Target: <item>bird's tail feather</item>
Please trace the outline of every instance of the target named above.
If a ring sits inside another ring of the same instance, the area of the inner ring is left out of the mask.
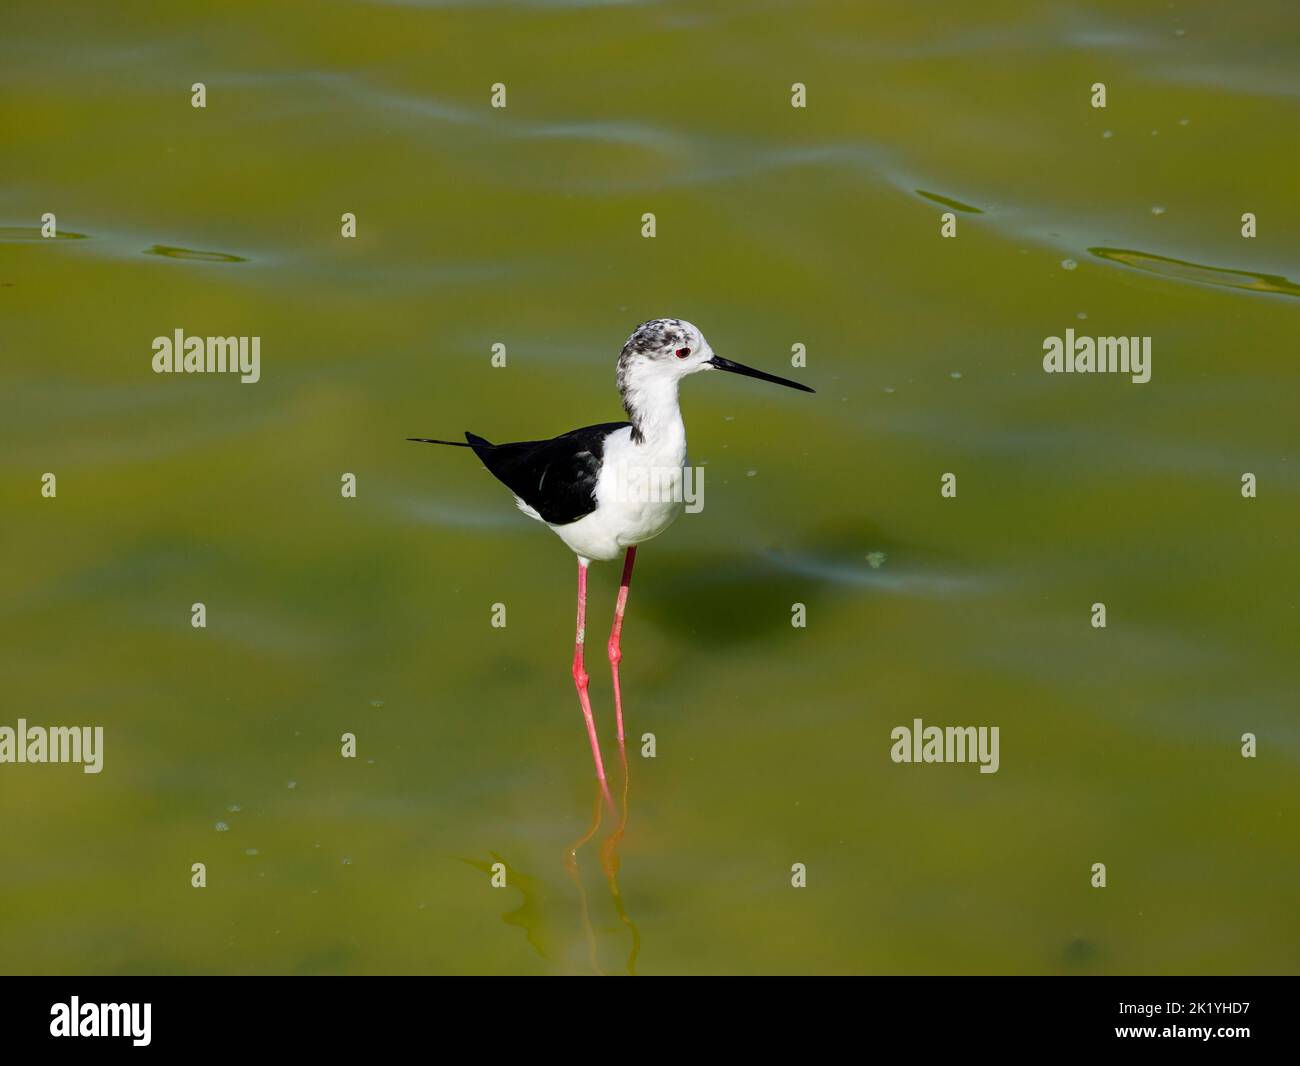
[[[452,441],[429,438],[406,438],[410,442],[428,443],[467,448],[496,447],[485,439],[466,431],[467,442]]]

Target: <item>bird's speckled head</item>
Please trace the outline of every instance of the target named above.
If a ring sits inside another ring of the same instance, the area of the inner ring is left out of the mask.
[[[700,331],[690,322],[673,318],[660,318],[645,322],[634,330],[623,347],[618,361],[616,381],[626,411],[635,428],[640,426],[639,416],[654,399],[654,395],[669,387],[675,393],[676,382],[692,373],[711,368],[708,362],[714,353]]]

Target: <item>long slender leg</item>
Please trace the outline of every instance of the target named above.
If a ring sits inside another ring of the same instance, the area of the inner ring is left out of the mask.
[[[619,672],[619,665],[621,658],[620,638],[636,554],[636,546],[632,546],[627,549],[624,567],[617,599],[614,618],[608,644],[608,655],[611,667],[616,714],[618,745],[625,782],[628,768],[626,752],[624,722],[621,706],[621,694]]]
[[[584,666],[585,620],[587,594],[586,585],[588,560],[578,557],[577,619],[575,647],[572,672],[587,730],[592,750],[597,776],[603,796],[612,813],[616,813],[609,791],[588,692],[589,677]]]

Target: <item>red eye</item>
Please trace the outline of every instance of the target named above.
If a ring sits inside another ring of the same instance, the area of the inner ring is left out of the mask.
[[[687,347],[677,349],[675,353],[677,358],[682,359],[689,357],[691,350]]]

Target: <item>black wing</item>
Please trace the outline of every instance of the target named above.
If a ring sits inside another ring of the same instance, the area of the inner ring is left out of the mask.
[[[580,428],[549,440],[494,444],[469,432],[465,434],[468,444],[490,472],[550,524],[563,525],[576,521],[595,510],[595,488],[603,461],[604,442],[611,433],[630,426],[630,422],[611,422]]]

